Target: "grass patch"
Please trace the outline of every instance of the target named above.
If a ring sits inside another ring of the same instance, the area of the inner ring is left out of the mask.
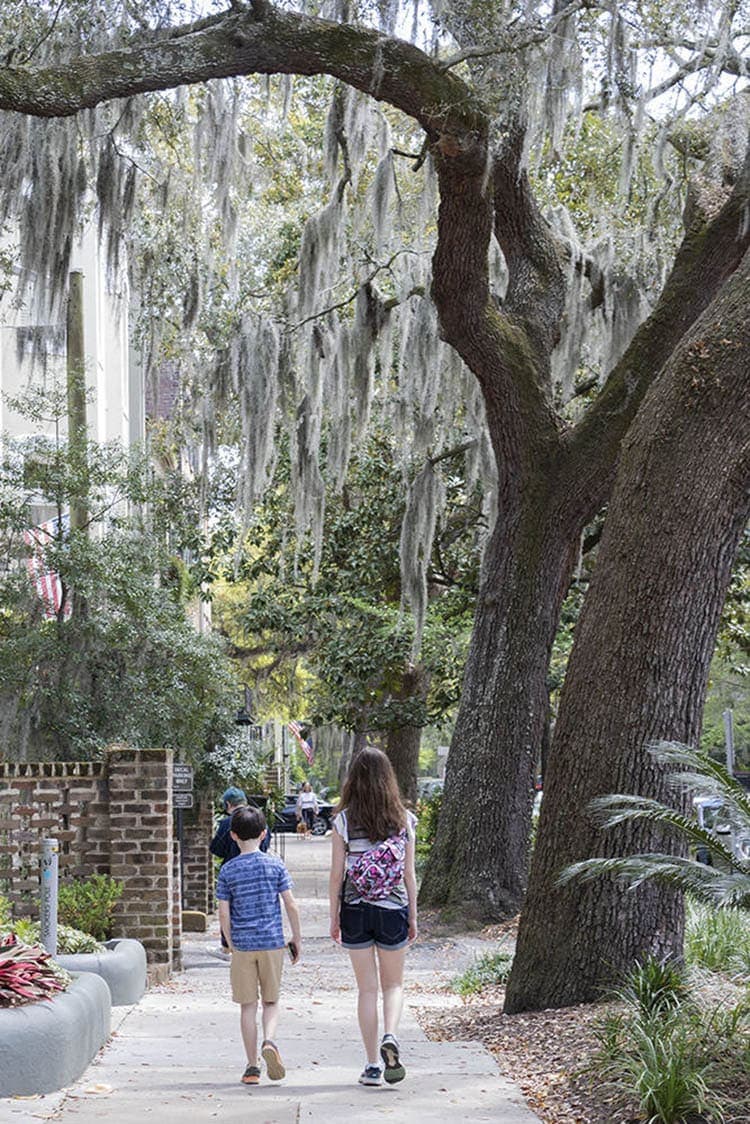
[[[486,987],[505,983],[509,976],[513,958],[510,952],[500,950],[479,955],[475,960],[466,970],[451,981],[451,988],[464,998],[481,991]]]
[[[712,971],[742,976],[750,980],[750,918],[746,912],[734,909],[715,909],[688,900],[686,914],[685,953],[687,963]]]
[[[613,996],[625,1006],[623,1011],[605,1017],[597,1032],[600,1047],[591,1071],[637,1104],[640,1118],[651,1124],[680,1124],[687,1119],[721,1121],[729,1108],[747,1110],[747,1065],[750,1058],[750,1005],[746,999],[734,1007],[718,1006],[707,1010],[696,1002],[682,970],[673,963],[649,959],[635,965]]]

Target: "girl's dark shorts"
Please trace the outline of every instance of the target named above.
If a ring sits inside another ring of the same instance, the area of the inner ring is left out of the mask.
[[[396,950],[406,947],[408,943],[408,907],[386,908],[369,903],[346,904],[342,902],[340,914],[341,943],[344,948],[353,950],[370,948],[374,945],[380,948]]]

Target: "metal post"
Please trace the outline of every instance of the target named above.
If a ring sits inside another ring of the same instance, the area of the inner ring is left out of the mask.
[[[724,730],[725,734],[726,760],[727,771],[730,775],[734,775],[734,766],[735,762],[734,743],[733,710],[730,708],[723,711]]]
[[[182,909],[186,909],[185,898],[184,852],[184,837],[183,810],[180,806],[177,810],[177,824],[179,855],[180,885],[180,900]]]
[[[54,957],[57,953],[58,871],[58,862],[59,846],[57,840],[49,838],[42,841],[41,867],[40,933],[40,939],[47,952]]]

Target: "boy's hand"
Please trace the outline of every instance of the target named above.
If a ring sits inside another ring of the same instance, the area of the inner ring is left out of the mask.
[[[335,942],[340,943],[341,941],[341,936],[340,921],[338,916],[331,920],[330,925],[330,936]]]
[[[299,962],[301,957],[301,947],[302,945],[301,938],[294,938],[292,941],[288,942],[288,946],[291,956],[291,962],[293,966]]]

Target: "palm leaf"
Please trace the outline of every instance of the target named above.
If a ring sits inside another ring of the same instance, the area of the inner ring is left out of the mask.
[[[648,880],[657,880],[689,894],[701,902],[712,906],[750,908],[750,872],[730,874],[686,858],[656,853],[614,858],[593,858],[573,864],[565,869],[557,879],[560,886],[574,881],[590,881],[603,875],[612,875],[629,883],[633,890]]]
[[[663,882],[713,907],[750,909],[750,861],[739,858],[714,834],[699,825],[696,820],[656,800],[632,794],[615,794],[597,798],[589,806],[596,822],[607,828],[638,820],[666,826],[688,843],[708,850],[721,864],[718,869],[685,857],[657,853],[632,855],[627,857],[593,858],[576,863],[566,868],[559,877],[558,884],[565,885],[574,880],[586,881],[606,874],[628,881],[633,889],[651,879]],[[648,750],[659,764],[682,767],[667,778],[670,784],[684,792],[697,790],[703,795],[720,799],[729,822],[742,831],[750,831],[750,797],[739,782],[720,764],[688,747],[673,743],[662,742]]]
[[[652,823],[663,823],[675,829],[676,833],[697,846],[705,847],[733,869],[742,872],[747,868],[716,836],[692,819],[662,803],[635,795],[619,794],[597,798],[589,804],[594,820],[604,828],[608,828],[639,819]]]
[[[702,794],[720,797],[727,808],[732,810],[744,825],[750,826],[750,794],[736,778],[720,763],[707,756],[677,743],[663,742],[651,747],[650,752],[654,759],[663,764],[685,766],[684,771],[676,772],[670,775],[670,783],[683,789],[687,788],[699,790]]]

